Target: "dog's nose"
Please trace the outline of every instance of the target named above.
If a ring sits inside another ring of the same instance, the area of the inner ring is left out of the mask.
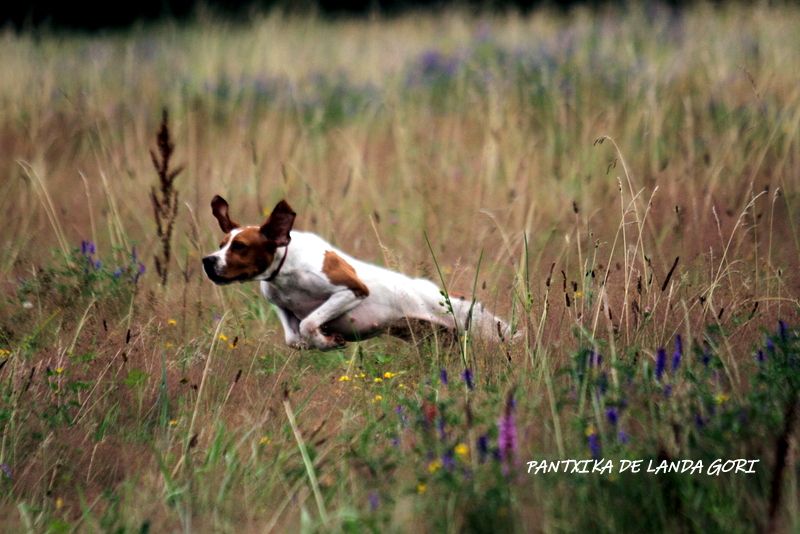
[[[211,276],[215,274],[216,262],[216,258],[213,256],[207,256],[202,259],[203,266],[206,273]]]

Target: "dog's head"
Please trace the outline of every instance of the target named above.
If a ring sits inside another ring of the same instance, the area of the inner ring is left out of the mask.
[[[216,284],[226,284],[267,278],[271,273],[277,249],[288,245],[290,241],[290,234],[296,214],[285,200],[280,200],[262,226],[241,226],[230,218],[228,202],[217,194],[211,202],[212,212],[225,235],[217,251],[204,257],[202,261],[207,276]]]

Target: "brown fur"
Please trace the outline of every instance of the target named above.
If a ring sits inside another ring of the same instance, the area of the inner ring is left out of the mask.
[[[234,237],[226,256],[225,278],[232,280],[244,280],[252,278],[265,271],[272,264],[275,253],[275,248],[261,232],[257,226],[245,228]],[[231,238],[228,234],[220,246],[224,246]]]
[[[369,290],[365,284],[359,279],[353,267],[333,251],[326,251],[323,264],[322,270],[331,282],[336,285],[344,286],[351,290],[356,296],[365,297],[369,295]]]

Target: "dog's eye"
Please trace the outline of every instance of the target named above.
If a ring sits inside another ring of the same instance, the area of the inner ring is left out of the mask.
[[[245,249],[246,245],[243,243],[237,241],[233,241],[231,244],[231,249],[235,251],[241,251]]]

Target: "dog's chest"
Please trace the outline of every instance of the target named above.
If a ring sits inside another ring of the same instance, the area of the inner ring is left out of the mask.
[[[317,276],[304,272],[288,272],[281,274],[280,278],[274,282],[262,282],[262,292],[269,301],[280,307],[291,311],[301,319],[309,314],[329,298],[332,292],[331,285]]]

